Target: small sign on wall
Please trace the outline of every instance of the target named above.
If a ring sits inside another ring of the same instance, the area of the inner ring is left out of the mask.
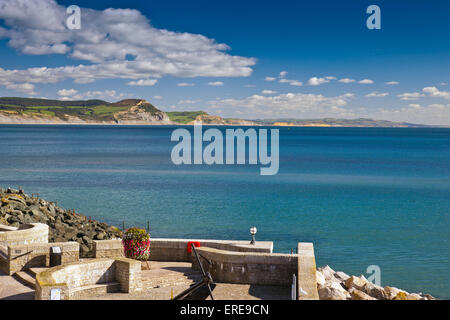
[[[51,289],[50,296],[50,300],[61,300],[61,289],[57,288],[53,289]]]

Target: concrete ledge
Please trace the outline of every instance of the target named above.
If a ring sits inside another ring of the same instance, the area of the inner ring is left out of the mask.
[[[48,225],[39,223],[34,223],[30,224],[22,224],[19,228],[9,227],[11,226],[0,225],[0,242],[7,246],[14,245],[28,244],[35,243],[48,243],[48,237],[49,229]]]
[[[202,259],[202,264],[206,271],[210,273],[215,282],[219,282],[243,284],[274,285],[289,285],[292,283],[293,275],[297,274],[298,259],[296,254],[259,253],[257,252],[235,252],[205,247],[201,247],[196,250],[200,255],[208,260],[211,264]],[[198,268],[196,261],[193,261],[193,268]]]
[[[75,242],[60,242],[58,243],[35,243],[24,245],[13,245],[8,247],[6,266],[3,271],[11,275],[16,272],[34,267],[45,267],[50,265],[50,248],[55,246],[61,248],[62,257],[62,264],[64,264],[79,261],[79,243]]]
[[[121,240],[94,240],[93,243],[94,256],[97,258],[105,258],[124,257],[124,249]]]
[[[316,277],[316,266],[314,252],[314,248],[312,243],[298,243],[298,256],[297,297],[298,300],[319,300]]]
[[[273,249],[273,242],[258,241],[252,246],[249,241],[219,240],[191,239],[175,239],[151,238],[151,252],[149,260],[156,261],[168,261],[191,262],[191,255],[187,250],[188,241],[196,241],[200,242],[201,247],[205,247],[231,251],[236,252],[252,252],[271,253]],[[94,247],[95,257],[99,258],[108,257],[123,257],[123,249],[121,240],[94,240]]]
[[[50,300],[52,290],[60,289],[60,300],[69,300],[109,291],[120,288],[122,292],[131,293],[140,290],[141,274],[141,263],[135,260],[123,258],[115,259],[94,259],[60,266],[49,269],[38,274],[36,278],[36,285],[35,300]]]

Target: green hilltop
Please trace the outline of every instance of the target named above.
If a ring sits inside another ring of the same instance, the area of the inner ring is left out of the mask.
[[[183,112],[166,112],[170,120],[177,123],[186,124],[193,121],[200,115],[207,115],[207,113],[203,111],[187,111]]]
[[[108,102],[101,100],[85,100],[67,101],[43,99],[12,97],[0,97],[0,112],[19,115],[36,116],[42,116],[57,117],[61,119],[66,120],[68,116],[74,116],[84,120],[97,121],[114,121],[114,115],[118,112],[125,111],[136,105],[147,112],[154,114],[161,111],[144,100],[138,99],[128,99],[113,103]]]

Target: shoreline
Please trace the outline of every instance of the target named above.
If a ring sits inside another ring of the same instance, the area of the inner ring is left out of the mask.
[[[227,127],[265,127],[288,128],[368,128],[391,129],[450,129],[450,126],[444,126],[432,125],[413,127],[415,126],[345,126],[331,125],[327,126],[319,125],[291,125],[287,126],[283,125],[257,124],[214,124],[202,123],[202,126],[209,126],[216,127],[214,126]],[[115,126],[119,127],[124,126],[141,126],[156,127],[181,126],[179,127],[188,126],[193,126],[196,124],[166,123],[168,124],[154,123],[85,123],[70,123],[64,122],[60,123],[56,122],[48,123],[33,123],[23,122],[17,123],[0,123],[0,125],[34,125],[38,126],[40,125],[81,126]]]

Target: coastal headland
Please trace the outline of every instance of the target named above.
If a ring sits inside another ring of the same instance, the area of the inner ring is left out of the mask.
[[[314,119],[249,119],[223,118],[217,115],[211,115],[203,111],[187,111],[165,112],[159,109],[149,102],[143,99],[127,99],[112,103],[101,100],[82,100],[76,101],[10,97],[0,97],[0,124],[49,124],[62,125],[192,125],[199,121],[206,125],[241,126],[268,126],[291,127],[411,127],[428,127],[425,125],[402,122],[395,122],[383,120],[363,119],[336,119],[332,118]]]

